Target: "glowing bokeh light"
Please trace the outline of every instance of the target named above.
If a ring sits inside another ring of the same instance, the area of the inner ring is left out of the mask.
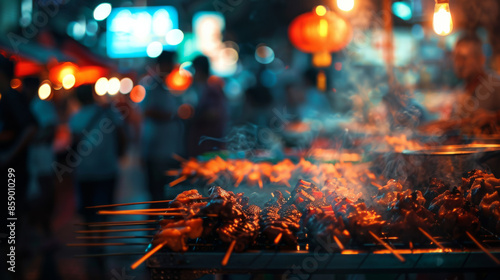
[[[354,0],[337,0],[337,7],[341,10],[347,12],[352,10],[354,6]]]
[[[98,79],[95,84],[95,91],[97,95],[102,96],[106,94],[108,90],[109,84],[108,79],[104,77],[102,77]]]
[[[180,44],[183,41],[184,37],[184,33],[179,29],[172,29],[167,33],[165,38],[167,43],[170,45],[176,45]]]
[[[87,35],[88,35],[92,36],[96,34],[99,28],[98,24],[95,20],[89,19],[86,25],[86,31]]]
[[[108,88],[107,92],[111,95],[115,95],[119,92],[120,88],[120,81],[118,78],[114,77],[110,79],[109,78],[108,84]]]
[[[188,61],[184,62],[179,66],[180,71],[188,71],[191,75],[194,74],[194,68],[192,66],[192,62]]]
[[[402,19],[407,21],[411,19],[412,17],[412,11],[409,3],[403,2],[394,2],[392,5],[392,11],[394,14],[395,15]]]
[[[95,20],[97,21],[101,21],[105,19],[110,15],[112,8],[111,4],[107,3],[100,3],[94,10],[93,15]]]
[[[262,64],[268,64],[272,62],[274,60],[275,56],[274,51],[269,47],[265,45],[259,45],[256,50],[255,54],[255,58],[257,61],[258,62]]]
[[[22,84],[21,80],[16,78],[14,79],[12,79],[10,83],[10,85],[12,89],[16,89],[20,87]]]
[[[149,44],[147,48],[147,55],[152,58],[155,58],[159,56],[163,51],[163,46],[160,42],[156,41],[154,41]]]
[[[340,62],[336,62],[334,65],[335,70],[340,71],[341,71],[342,67],[342,63]]]
[[[433,28],[436,34],[443,36],[450,34],[453,29],[453,24],[450,11],[449,3],[445,2],[446,3],[436,3],[433,18]]]
[[[226,65],[232,65],[237,63],[239,56],[237,50],[236,50],[233,48],[223,48],[220,53],[221,57]]]
[[[49,83],[45,82],[41,84],[38,90],[38,95],[41,100],[45,100],[46,99],[50,96],[51,92],[51,87]]]
[[[194,108],[189,104],[183,104],[179,106],[178,110],[178,114],[179,118],[183,119],[187,119],[191,118],[194,114]]]
[[[169,14],[167,10],[163,9],[159,9],[153,14],[151,28],[152,26],[153,32],[154,34],[158,36],[165,36],[169,30],[171,30],[173,26],[173,24]]]
[[[165,82],[168,88],[173,91],[177,91],[177,92],[181,93],[187,89],[188,89],[192,82],[192,76],[190,72],[186,70],[179,68],[174,70],[166,77]]]
[[[324,16],[326,14],[327,10],[325,6],[321,5],[320,5],[316,7],[315,10],[316,14],[319,16]]]
[[[242,87],[240,83],[235,79],[230,77],[224,87],[224,91],[228,99],[234,100],[238,98],[242,95]]]
[[[123,78],[120,82],[120,90],[119,88],[120,93],[125,94],[127,94],[132,90],[133,86],[133,80],[127,77],[125,78]]]
[[[74,75],[72,74],[68,74],[64,76],[62,80],[62,85],[64,89],[70,89],[75,85],[76,81],[76,79]]]
[[[135,103],[139,103],[143,101],[146,95],[146,91],[144,87],[141,85],[135,85],[130,93],[130,99]]]

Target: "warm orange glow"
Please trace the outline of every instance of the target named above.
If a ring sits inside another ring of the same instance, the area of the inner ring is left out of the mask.
[[[301,51],[308,53],[322,53],[321,59],[319,61],[322,67],[328,66],[331,64],[325,65],[330,59],[325,59],[324,53],[337,52],[348,45],[352,38],[352,28],[348,22],[331,11],[325,11],[324,16],[318,16],[317,7],[315,11],[303,14],[294,19],[290,25],[288,31],[289,39],[294,46]]]
[[[28,76],[35,75],[39,74],[42,70],[43,66],[37,63],[31,61],[25,60],[21,58],[20,60],[16,62],[14,73],[14,76],[19,77],[23,77]]]
[[[192,76],[189,71],[177,67],[176,69],[175,69],[167,76],[165,81],[168,88],[173,91],[184,91],[189,88],[192,82]]]
[[[12,89],[16,89],[20,87],[22,84],[21,80],[16,78],[14,79],[12,79],[10,83],[10,85]]]
[[[146,95],[146,91],[144,87],[141,85],[135,85],[130,93],[130,98],[133,102],[138,103],[142,102],[144,99]]]
[[[449,2],[439,3],[437,3],[441,1],[437,1],[435,6],[433,18],[433,28],[436,34],[443,36],[450,34],[453,29],[453,24],[450,11]]]
[[[320,52],[314,53],[313,57],[312,62],[315,67],[327,67],[331,65],[332,60],[331,56],[329,52],[323,51],[324,52]]]
[[[326,6],[320,5],[316,7],[315,10],[316,14],[319,16],[323,16],[327,13],[327,9],[324,7]]]
[[[327,79],[325,74],[324,71],[320,71],[317,76],[317,86],[318,90],[323,91],[327,90],[326,89],[327,83]]]
[[[318,32],[320,37],[326,37],[328,34],[328,24],[327,20],[324,19],[320,19],[318,27]]]
[[[107,75],[108,74],[108,70],[106,68],[98,66],[86,66],[79,68],[79,69],[75,76],[76,80],[76,82],[75,86],[79,86],[83,84],[94,84],[99,78]]]
[[[74,64],[70,62],[67,62],[60,64],[51,68],[49,72],[49,79],[53,84],[57,84],[60,85],[63,83],[63,79],[69,75],[73,75],[75,79],[75,84],[76,82],[76,76],[78,71],[78,67]]]
[[[187,119],[191,118],[194,114],[194,108],[189,104],[182,104],[178,109],[178,116],[182,119]]]

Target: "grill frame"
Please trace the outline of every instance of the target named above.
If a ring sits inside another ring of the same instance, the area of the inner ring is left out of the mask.
[[[183,253],[169,252],[159,252],[148,259],[147,265],[151,272],[152,279],[195,279],[207,274],[223,273],[232,274],[250,273],[255,274],[282,274],[283,277],[301,274],[350,274],[383,273],[447,273],[488,272],[500,276],[500,268],[485,254],[478,250],[467,250],[469,251],[409,253],[400,253],[407,260],[403,264],[391,254],[382,251],[366,252],[358,252],[354,254],[330,253],[316,253],[308,251],[283,252],[279,251],[250,251],[239,253],[233,253],[227,265],[222,268],[221,261],[226,252],[187,252]],[[500,249],[496,249],[490,252],[500,259]]]

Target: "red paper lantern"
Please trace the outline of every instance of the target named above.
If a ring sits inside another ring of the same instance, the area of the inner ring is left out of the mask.
[[[300,15],[292,21],[289,27],[288,33],[290,41],[295,47],[301,51],[314,54],[313,60],[313,64],[318,67],[325,67],[331,65],[331,57],[329,53],[339,51],[348,45],[352,38],[352,28],[350,24],[342,18],[333,12],[327,10],[322,6],[318,6],[314,11]]]

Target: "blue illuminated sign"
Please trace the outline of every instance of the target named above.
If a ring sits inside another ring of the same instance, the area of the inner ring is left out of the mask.
[[[106,37],[107,53],[110,58],[143,57],[148,56],[148,46],[158,46],[158,41],[163,46],[163,50],[175,50],[177,46],[168,44],[166,39],[168,32],[178,28],[178,14],[176,9],[171,6],[158,6],[154,7],[113,8],[107,20],[107,32]]]

